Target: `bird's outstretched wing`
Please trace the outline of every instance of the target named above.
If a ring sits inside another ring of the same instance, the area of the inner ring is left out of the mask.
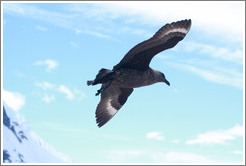
[[[149,64],[151,60],[154,56],[160,52],[173,47],[186,36],[191,26],[191,21],[190,19],[188,20],[184,20],[165,25],[155,33],[155,35],[149,39],[140,43],[131,49],[117,65],[115,65],[113,70],[116,70],[120,68],[132,68],[140,70],[145,70],[149,68]]]
[[[124,104],[127,100],[127,99],[133,91],[133,88],[122,88],[115,86],[112,85],[104,91],[102,92],[101,96],[101,100],[98,105],[96,111],[96,120],[98,124],[99,127],[103,126],[106,123],[111,119]]]

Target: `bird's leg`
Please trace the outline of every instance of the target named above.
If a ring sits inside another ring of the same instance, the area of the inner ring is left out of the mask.
[[[113,80],[112,79],[109,83],[104,86],[102,86],[98,91],[97,89],[97,93],[95,95],[97,96],[105,90],[112,84]]]
[[[101,92],[103,88],[102,86],[98,91],[97,89],[97,93],[94,95],[98,96]]]

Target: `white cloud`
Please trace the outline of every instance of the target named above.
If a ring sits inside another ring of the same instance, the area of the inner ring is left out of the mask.
[[[239,155],[243,154],[243,152],[239,150],[235,150],[234,152],[233,150],[233,154]]]
[[[53,89],[57,86],[48,82],[38,82],[40,83],[36,83],[36,86],[40,87],[44,90],[48,90]]]
[[[8,91],[3,89],[3,94],[2,92],[3,99],[7,105],[13,109],[13,110],[17,111],[22,108],[25,104],[25,96],[18,92],[14,92]]]
[[[74,99],[74,95],[72,91],[64,85],[60,85],[58,89],[59,92],[64,93],[67,97],[69,99]]]
[[[34,65],[39,66],[43,65],[46,66],[46,71],[48,71],[48,72],[58,67],[58,62],[55,61],[50,59],[47,59],[43,61],[36,61],[34,64]]]
[[[81,4],[68,4],[64,7],[66,14],[59,12],[44,10],[33,5],[8,3],[8,7],[4,7],[4,12],[21,16],[29,17],[35,19],[44,21],[63,28],[70,29],[76,32],[85,33],[104,38],[112,39],[111,33],[123,32],[122,26],[114,24],[113,20],[120,19],[125,25],[138,24],[142,25],[145,24],[152,26],[160,26],[168,22],[175,21],[188,18],[192,18],[192,29],[200,33],[202,37],[207,37],[222,41],[231,42],[242,42],[243,38],[242,36],[245,28],[245,8],[243,2],[211,2],[205,1],[201,2],[189,1],[182,2],[178,1],[167,1],[163,2],[159,1],[139,2],[127,2],[116,2]],[[131,31],[132,32],[139,35],[146,34],[140,29],[137,28]]]
[[[44,32],[48,30],[47,28],[39,25],[38,24],[35,28],[38,30],[43,31],[44,31]]]
[[[48,22],[55,25],[66,28],[71,28],[71,21],[69,20],[73,17],[70,15],[69,15],[57,12],[51,12],[47,10],[43,10],[33,5],[31,5],[20,3],[6,3],[2,6],[4,6],[4,12],[7,13],[16,15],[21,16],[23,16],[31,18],[38,20],[42,20],[43,21]]]
[[[61,94],[65,95],[67,99],[71,100],[75,99],[79,100],[83,100],[86,96],[83,92],[75,88],[76,89],[72,89],[63,84],[59,85],[51,83],[45,81],[43,82],[37,82],[36,85],[38,87],[45,91],[46,91],[42,97],[42,100],[48,103],[54,100],[55,100],[55,95],[60,94]],[[50,96],[45,93],[48,92],[56,92],[56,94],[54,94],[50,95]]]
[[[93,29],[93,27],[89,28],[91,29],[78,28],[72,29],[74,30],[76,34],[87,34],[101,38],[107,39],[110,40],[115,41],[119,42],[117,41],[120,41],[112,37],[104,32],[96,30]]]
[[[233,140],[234,140],[239,137],[243,136],[243,131],[244,133],[243,126],[237,125],[233,126],[235,127],[225,130],[210,131],[205,133],[200,134],[194,139],[193,139],[186,141],[186,144],[205,144],[203,145],[212,144],[226,144],[226,141]]]
[[[153,36],[153,33],[150,33],[143,29],[133,28],[129,26],[125,26],[119,29],[119,30],[123,31],[121,32],[130,33],[138,36],[142,36],[146,38],[151,38],[149,37]]]
[[[149,139],[154,139],[160,141],[164,140],[164,137],[162,133],[160,132],[150,132],[146,134],[146,138]]]
[[[100,24],[102,32],[106,32],[106,29],[112,29],[110,33],[119,32],[137,34],[145,37],[153,35],[153,32],[149,33],[145,29],[141,29],[135,24],[142,25],[144,24],[154,26],[161,26],[165,23],[188,18],[192,18],[192,28],[190,33],[199,34],[195,39],[200,41],[196,43],[192,37],[189,42],[184,41],[180,51],[190,52],[193,55],[203,55],[204,59],[207,59],[208,66],[205,65],[197,66],[202,63],[201,58],[198,56],[199,64],[195,65],[180,65],[179,67],[196,74],[201,77],[211,82],[232,86],[242,89],[243,87],[243,73],[237,70],[243,63],[243,53],[242,46],[245,23],[244,14],[244,4],[240,2],[185,2],[176,1],[174,2],[120,2],[93,4],[88,7],[83,4],[73,4],[69,6],[70,11],[81,13],[84,17],[97,20]],[[114,20],[118,19],[121,18],[125,24],[122,26],[112,25]],[[157,57],[168,60],[169,56],[161,54]],[[214,43],[212,44],[201,43],[201,38],[203,42]],[[227,63],[231,63],[229,69],[228,67]],[[230,45],[235,42],[238,45]],[[107,21],[106,25],[103,21]],[[173,50],[177,50],[177,46]],[[227,13],[230,13],[229,18]],[[217,67],[219,66],[226,66],[224,67]],[[216,62],[216,64],[211,65]]]
[[[113,38],[109,35],[106,34],[101,31],[98,31],[90,29],[83,29],[85,30],[80,30],[80,33],[82,33],[89,34],[97,37],[111,40],[115,41],[119,41],[118,40]],[[78,31],[77,29],[76,32],[78,35],[79,33],[77,33]]]
[[[97,29],[98,27],[99,26],[95,26],[95,21],[93,24],[89,21],[93,19],[88,20],[87,22],[88,18],[86,15],[86,12],[83,16],[81,13],[76,13],[74,12],[65,14],[60,12],[56,12],[45,10],[35,6],[35,5],[20,4],[14,3],[7,3],[9,4],[3,6],[7,6],[9,7],[4,7],[4,12],[7,13],[19,16],[23,16],[35,19],[36,20],[40,20],[62,28],[69,29],[73,31],[77,34],[84,33],[84,34],[88,34],[102,38],[111,39],[109,40],[114,40],[111,36]]]
[[[242,89],[243,87],[243,73],[236,71],[238,70],[230,69],[216,68],[202,69],[191,65],[183,64],[167,63],[175,67],[177,67],[183,70],[186,70],[196,74],[201,77],[207,80],[208,81],[220,84],[227,85],[235,87]]]
[[[43,101],[47,103],[49,103],[54,100],[55,100],[55,96],[54,95],[50,95],[50,96],[46,94],[44,94],[44,96],[42,98]]]
[[[203,54],[208,55],[214,58],[239,64],[243,64],[243,51],[240,49],[230,50],[229,48],[225,47],[216,47],[212,45],[208,44],[193,42],[183,42],[182,48],[187,52],[192,52],[198,54]]]
[[[114,36],[118,34],[128,34],[130,33],[146,37],[154,34],[146,30],[149,26],[153,27],[161,26],[169,22],[188,18],[192,18],[192,26],[191,33],[200,34],[194,39],[210,43],[213,42],[217,44],[213,45],[205,43],[195,42],[193,38],[188,41],[184,41],[182,45],[182,51],[191,52],[193,55],[198,54],[204,55],[208,60],[208,56],[212,58],[220,61],[220,67],[223,61],[225,65],[228,61],[233,66],[238,65],[242,65],[244,56],[242,48],[242,42],[245,25],[244,7],[243,2],[186,2],[175,1],[173,2],[153,2],[121,2],[99,3],[92,3],[82,4],[84,3],[68,4],[63,7],[64,13],[45,10],[34,5],[20,4],[8,4],[8,8],[4,8],[5,13],[24,16],[50,23],[59,27],[69,29],[73,31],[77,34],[87,34],[106,39],[117,41]],[[242,89],[243,85],[243,73],[232,69],[228,69],[237,74],[228,73],[214,68],[219,64],[213,66],[204,68],[187,65],[181,66],[181,69],[185,69],[196,74],[209,81],[216,83],[237,87]],[[47,66],[47,72],[57,67],[57,63],[49,63],[41,61],[36,64]],[[74,47],[79,46],[72,40],[69,44]],[[119,25],[114,22],[118,19],[122,20]],[[168,59],[169,56],[158,55],[159,57]],[[206,64],[212,64],[213,62],[210,58]],[[223,45],[218,48],[218,43]],[[143,28],[143,25],[147,25],[147,28]],[[173,50],[178,50],[176,46]]]
[[[178,50],[174,51],[179,54],[188,53],[187,57],[178,59],[172,59],[172,56],[165,56],[161,55],[157,56],[159,59],[163,59],[163,56],[166,60],[166,64],[169,64],[182,70],[185,70],[193,73],[203,78],[208,81],[220,84],[227,85],[243,89],[243,61],[244,55],[242,49],[233,49],[230,47],[217,47],[213,45],[202,43],[192,42],[188,42],[184,41],[182,44],[182,47],[178,47],[177,46]]]
[[[133,16],[137,18],[138,22],[148,24],[157,24],[159,25],[164,22],[168,22],[182,19],[190,18],[192,19],[193,29],[198,29],[202,32],[211,37],[220,37],[220,39],[228,39],[229,42],[242,42],[242,37],[245,25],[245,14],[244,16],[245,11],[243,2],[205,2],[186,1],[182,2],[178,1],[170,2],[172,1],[164,2],[152,2],[121,2],[100,4],[104,7],[105,13],[109,13],[113,14],[117,13],[115,17],[126,16]],[[230,13],[230,15],[227,14]]]

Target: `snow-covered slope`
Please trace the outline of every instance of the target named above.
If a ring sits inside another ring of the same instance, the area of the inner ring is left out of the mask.
[[[36,134],[32,131],[23,118],[19,114],[19,113],[13,110],[4,103],[3,108],[3,154],[3,162],[6,163],[72,163],[73,161],[71,158],[61,153],[56,151],[55,149],[45,142]]]

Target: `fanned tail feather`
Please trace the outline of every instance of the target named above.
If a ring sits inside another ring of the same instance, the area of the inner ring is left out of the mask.
[[[98,73],[96,76],[97,77],[93,80],[91,80],[87,81],[87,85],[89,86],[92,85],[96,85],[96,84],[110,81],[110,78],[107,76],[112,76],[110,75],[114,72],[111,70],[107,70],[109,69],[102,68]]]
[[[99,72],[96,77],[96,79],[100,79],[107,75],[108,74],[112,72],[112,70],[107,70],[109,69],[102,68]]]
[[[87,85],[89,86],[93,84],[94,81],[87,81]]]

